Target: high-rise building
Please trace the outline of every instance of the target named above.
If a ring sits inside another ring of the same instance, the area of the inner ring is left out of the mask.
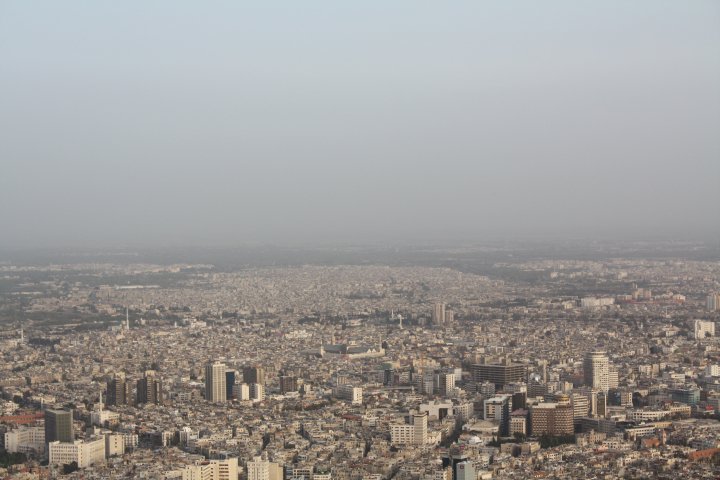
[[[524,382],[527,375],[527,366],[520,364],[513,364],[507,359],[503,364],[488,364],[484,363],[472,365],[471,370],[474,382],[478,383],[489,382],[495,384],[496,390],[500,390],[507,384],[517,382]]]
[[[518,434],[525,435],[527,434],[527,419],[528,411],[523,409],[517,409],[510,414],[509,434],[512,435]]]
[[[136,405],[147,404],[161,404],[163,399],[162,388],[162,382],[160,378],[156,376],[156,372],[152,370],[147,370],[143,377],[137,380],[136,386],[137,390],[136,395]]]
[[[501,436],[505,436],[509,435],[510,425],[510,413],[513,407],[512,404],[512,395],[507,394],[505,395],[500,395],[487,399],[483,401],[483,418],[486,420],[491,420],[499,422],[499,432]]]
[[[475,480],[476,477],[465,471],[469,463],[469,458],[467,452],[452,445],[448,450],[446,454],[442,456],[442,468],[447,470],[442,473],[446,474],[435,475],[434,479],[444,478],[448,480],[456,480],[459,478],[470,479]],[[461,465],[465,466],[462,470],[463,477],[459,476],[460,472],[457,468]]]
[[[584,370],[584,382],[586,386],[600,390],[606,393],[609,389],[609,359],[603,351],[593,351],[586,354],[583,364]]]
[[[107,405],[126,405],[129,396],[128,393],[128,387],[124,375],[115,375],[115,377],[109,381],[107,383],[106,401]]]
[[[391,443],[398,445],[423,445],[427,443],[428,412],[411,413],[409,423],[391,425]]]
[[[530,415],[531,423],[531,434],[536,436],[545,435],[571,435],[574,433],[573,408],[567,401],[562,403],[541,403],[531,407]]]
[[[234,385],[233,390],[233,396],[239,401],[245,401],[250,400],[250,390],[249,385],[244,383]]]
[[[73,412],[70,410],[45,410],[45,442],[48,443],[56,441],[63,442],[74,442],[73,417]]]
[[[431,317],[432,324],[437,325],[441,325],[445,323],[446,317],[446,304],[440,302],[434,304],[432,312]]]
[[[442,396],[448,396],[452,394],[454,390],[455,386],[455,374],[446,372],[435,373],[434,380],[437,386],[434,386],[434,392]]]
[[[249,389],[250,399],[254,401],[263,401],[265,398],[265,389],[263,384],[252,383],[254,384],[250,384]]]
[[[249,366],[243,368],[243,382],[249,384],[253,384],[253,383],[265,385],[265,372],[263,368],[259,366]]]
[[[716,311],[720,310],[720,293],[710,293],[706,299],[706,308],[711,311]]]
[[[297,381],[297,377],[289,375],[281,375],[279,378],[279,383],[280,393],[283,394],[290,392],[296,392],[298,389]]]
[[[603,418],[607,417],[607,393],[602,391],[598,391],[596,398],[597,398],[596,405],[597,411],[596,415]]]
[[[417,413],[412,415],[413,437],[414,443],[422,445],[427,443],[428,414],[427,411],[423,413]]]
[[[477,476],[473,463],[469,461],[464,461],[457,464],[455,468],[455,480],[476,480]]]
[[[348,384],[337,387],[337,397],[345,400],[353,404],[362,404],[363,398],[363,391],[362,387],[356,387],[352,385]]]
[[[525,409],[527,405],[527,392],[517,392],[512,394],[511,401],[512,409],[516,409],[520,408]]]
[[[227,402],[226,373],[226,364],[217,361],[212,363],[207,364],[205,368],[205,397],[207,401],[214,402]]]
[[[233,397],[233,388],[239,375],[236,370],[227,370],[225,374],[226,382],[226,399],[229,399]]]
[[[581,418],[587,417],[590,413],[590,408],[588,396],[583,393],[578,392],[570,393],[570,402],[573,408],[573,416],[575,424],[579,424]]]
[[[608,385],[609,389],[618,388],[619,386],[619,372],[616,366],[612,365],[609,365],[608,370]]]

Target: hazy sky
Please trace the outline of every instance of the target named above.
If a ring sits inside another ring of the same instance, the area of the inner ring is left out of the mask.
[[[0,245],[232,244],[254,242],[473,240],[492,236],[718,235],[720,231],[720,1],[660,1],[337,1],[61,1],[0,0]]]

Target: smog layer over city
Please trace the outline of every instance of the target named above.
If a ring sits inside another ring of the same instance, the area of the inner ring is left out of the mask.
[[[388,1],[139,2],[5,0],[0,9],[0,479],[333,480],[637,479],[720,478],[720,204],[720,3],[710,0],[434,2]]]

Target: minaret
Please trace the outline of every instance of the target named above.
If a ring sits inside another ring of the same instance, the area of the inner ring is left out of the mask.
[[[126,327],[125,325],[126,330],[128,330],[130,329],[129,318],[129,310],[127,306],[126,309]]]
[[[20,332],[20,342],[23,343],[24,343],[24,332],[22,327],[21,325]]]

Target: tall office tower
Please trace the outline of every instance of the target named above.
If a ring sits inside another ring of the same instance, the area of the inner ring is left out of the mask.
[[[510,413],[514,407],[512,404],[512,396],[508,394],[504,395],[500,395],[487,399],[483,401],[483,419],[487,420],[491,420],[499,422],[499,433],[501,436],[505,436],[509,435],[510,419]]]
[[[217,361],[212,363],[207,364],[205,368],[205,397],[207,401],[214,402],[227,402],[226,373],[226,365]]]
[[[227,370],[225,374],[226,384],[226,399],[229,399],[233,397],[233,388],[239,376],[237,370]]]
[[[455,323],[454,322],[454,311],[452,310],[446,309],[445,312],[445,319],[444,323],[449,324]]]
[[[547,367],[548,363],[547,360],[542,360],[538,361],[538,363],[539,368],[540,366],[542,381],[543,383],[547,383],[548,378],[547,377]]]
[[[257,401],[263,401],[265,398],[265,390],[264,385],[255,383],[249,385],[249,390],[250,400]]]
[[[263,368],[259,366],[250,366],[243,368],[243,382],[249,384],[255,383],[265,385],[265,372]]]
[[[386,366],[383,371],[383,385],[388,386],[395,385],[396,381],[396,369],[391,366]]]
[[[455,386],[455,373],[441,372],[434,375],[434,380],[437,384],[437,389],[436,387],[435,392],[442,396],[448,396],[452,394],[454,390]]]
[[[281,375],[279,378],[279,386],[281,394],[284,394],[290,392],[296,392],[298,389],[297,381],[297,377],[289,375]]]
[[[397,445],[423,445],[427,443],[428,438],[427,433],[428,417],[429,413],[426,411],[421,413],[412,412],[409,418],[409,423],[391,425],[391,443]]]
[[[590,406],[588,397],[583,393],[578,392],[570,393],[570,402],[573,408],[573,417],[575,423],[579,423],[581,418],[589,417],[588,416],[590,413]]]
[[[693,335],[693,339],[700,340],[709,337],[715,337],[715,322],[710,321],[696,320],[698,319],[692,321]]]
[[[476,480],[477,476],[473,463],[469,461],[464,461],[457,464],[455,468],[455,480]]]
[[[428,411],[421,413],[416,413],[412,415],[413,444],[422,445],[427,444]]]
[[[510,415],[510,435],[513,436],[517,433],[523,435],[527,435],[527,419],[528,411],[524,409],[515,409]]]
[[[451,474],[443,477],[449,480],[456,480],[461,478],[464,480],[475,480],[476,476],[469,475],[461,477],[458,467],[461,465],[472,464],[469,462],[467,452],[455,446],[451,446],[446,454],[442,456],[442,465],[443,469],[448,468]],[[462,470],[463,474],[470,472],[465,472],[465,466]],[[435,478],[439,478],[436,474]]]
[[[581,387],[579,388],[573,389],[573,395],[578,394],[584,395],[586,397],[590,416],[598,416],[598,395],[600,394],[599,390],[588,387]]]
[[[73,419],[73,412],[70,410],[45,410],[45,443],[47,444],[54,441],[65,442],[74,442]]]
[[[115,375],[114,378],[107,382],[107,386],[106,401],[107,405],[126,405],[128,398],[128,387],[124,375]]]
[[[513,410],[520,409],[525,409],[527,405],[527,392],[521,391],[512,394],[511,403]]]
[[[720,310],[720,293],[710,293],[706,299],[706,308],[711,311],[716,311]]]
[[[608,389],[619,388],[619,372],[616,366],[612,365],[609,365],[608,372]]]
[[[143,377],[137,380],[136,385],[136,405],[147,404],[161,404],[163,399],[162,388],[162,383],[161,379],[157,377],[155,371],[149,370],[145,372]]]
[[[596,415],[603,418],[607,417],[607,393],[602,391],[597,392],[597,411]]]
[[[507,384],[515,382],[524,382],[527,376],[527,366],[519,364],[512,364],[507,358],[503,364],[487,364],[485,363],[472,365],[471,369],[473,381],[477,383],[490,382],[496,385],[496,390],[500,390]]]
[[[433,325],[441,325],[445,323],[446,313],[446,303],[434,303],[431,318]]]
[[[233,388],[233,396],[239,401],[245,401],[250,400],[250,386],[244,383],[235,384]]]
[[[609,359],[603,351],[594,351],[586,354],[583,365],[584,367],[584,381],[585,385],[602,391],[607,393],[609,389]]]

